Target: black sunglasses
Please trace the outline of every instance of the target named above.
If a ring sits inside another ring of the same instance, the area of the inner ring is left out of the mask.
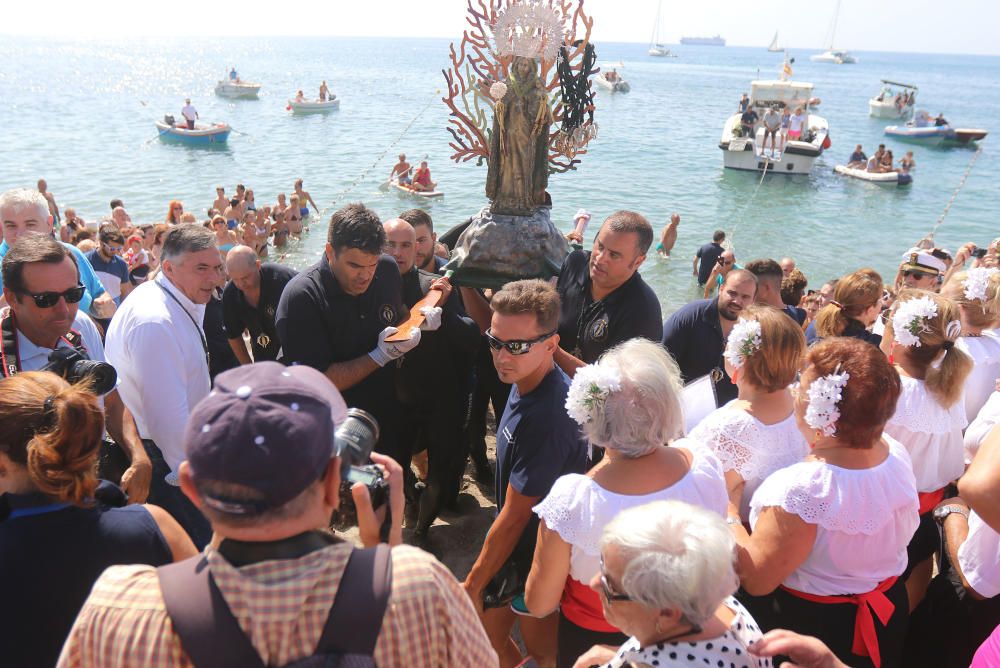
[[[82,284],[62,292],[53,292],[31,293],[18,291],[19,294],[30,296],[34,301],[37,307],[42,308],[50,308],[55,306],[58,302],[60,298],[64,298],[67,304],[74,304],[81,301],[85,293],[86,288]]]
[[[913,277],[917,279],[920,279],[928,277],[933,277],[936,275],[916,270],[905,270],[901,273],[905,277]]]
[[[518,340],[504,341],[493,336],[489,329],[485,334],[488,344],[492,351],[498,352],[502,349],[506,349],[510,354],[516,356],[523,355],[529,352],[534,345],[543,341],[556,334],[555,330],[531,340]]]
[[[600,579],[603,595],[608,602],[619,601],[631,601],[632,599],[629,595],[621,593],[617,593],[612,590],[608,582],[605,572],[603,557],[600,561],[600,567],[601,575]]]

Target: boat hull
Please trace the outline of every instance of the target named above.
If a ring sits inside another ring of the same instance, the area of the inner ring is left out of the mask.
[[[902,186],[912,183],[912,176],[906,173],[896,172],[876,173],[867,171],[863,169],[856,169],[848,167],[845,165],[837,165],[834,169],[835,173],[861,180],[884,185],[897,185]]]
[[[184,127],[170,126],[161,122],[154,123],[158,130],[160,139],[164,141],[196,146],[209,146],[226,144],[232,129],[226,124],[204,125],[200,124],[193,130],[188,130]]]
[[[403,195],[419,198],[430,199],[441,197],[445,194],[441,191],[418,191],[394,181],[390,185]]]
[[[308,114],[325,113],[339,109],[340,99],[336,99],[324,102],[315,101],[303,102],[297,102],[289,99],[288,104],[290,111],[294,114]]]
[[[909,106],[897,107],[892,100],[886,100],[880,101],[876,98],[869,99],[869,115],[874,118],[901,119],[907,119],[911,117],[913,113],[913,107]]]
[[[748,171],[766,171],[770,173],[789,174],[807,174],[812,170],[816,161],[824,151],[829,129],[827,121],[823,118],[810,113],[805,126],[814,130],[810,141],[789,140],[785,142],[783,151],[771,157],[772,145],[769,139],[767,152],[761,156],[764,134],[763,128],[759,127],[753,137],[734,137],[733,132],[734,128],[738,129],[740,125],[740,114],[735,114],[727,120],[718,146],[722,150],[724,168]]]
[[[626,93],[630,91],[630,86],[627,81],[623,80],[613,82],[607,81],[600,73],[593,79],[597,84],[604,89],[614,93]]]
[[[832,64],[855,64],[858,62],[856,57],[847,53],[828,52],[811,55],[809,59],[813,62]]]
[[[261,86],[260,84],[246,83],[234,83],[226,81],[220,81],[215,88],[216,95],[232,99],[257,99]]]
[[[655,57],[675,58],[678,56],[672,53],[669,49],[653,46],[648,51],[648,55]]]

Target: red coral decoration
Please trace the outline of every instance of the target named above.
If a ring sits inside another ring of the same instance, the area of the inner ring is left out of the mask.
[[[498,56],[492,41],[492,27],[504,9],[525,0],[467,0],[467,22],[469,26],[457,48],[454,43],[450,47],[451,68],[442,70],[447,87],[447,95],[441,99],[451,111],[447,130],[453,138],[448,144],[454,151],[452,159],[459,163],[474,160],[481,166],[489,157],[494,103],[488,91],[492,84],[506,79],[512,58]],[[555,61],[542,61],[539,75],[550,95],[553,119],[549,143],[549,173],[559,173],[574,169],[586,152],[585,148],[573,148],[561,133],[559,125],[563,118],[564,102],[559,94],[560,80]],[[584,11],[583,0],[535,0],[554,9],[562,19],[565,27],[564,42],[571,70],[579,76],[587,69],[583,56],[590,39],[593,21]],[[597,71],[593,70],[585,73],[588,78]]]

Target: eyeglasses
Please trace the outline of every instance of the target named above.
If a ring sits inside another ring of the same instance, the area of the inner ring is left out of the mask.
[[[81,284],[62,292],[52,292],[32,293],[20,291],[15,291],[20,294],[29,296],[33,299],[37,307],[45,309],[53,307],[59,302],[60,298],[64,298],[67,304],[74,304],[81,301],[85,293],[86,288]]]
[[[600,559],[600,567],[601,575],[600,579],[603,595],[608,602],[619,601],[631,601],[632,599],[629,595],[621,593],[617,593],[612,590],[607,579],[603,558]]]
[[[111,246],[107,244],[103,244],[105,249],[108,253],[116,254],[121,252],[124,250],[122,246]]]
[[[911,277],[915,278],[919,280],[925,278],[932,278],[936,275],[916,270],[904,270],[901,274],[905,277]]]
[[[557,333],[554,331],[550,332],[531,340],[518,340],[504,341],[492,335],[491,330],[487,330],[485,334],[488,344],[493,352],[498,352],[502,349],[506,349],[511,355],[518,356],[526,354],[530,351],[533,346],[547,339]]]

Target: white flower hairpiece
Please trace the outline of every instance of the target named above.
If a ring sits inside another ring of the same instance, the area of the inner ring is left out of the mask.
[[[986,299],[990,281],[993,275],[997,274],[1000,270],[995,267],[978,267],[970,269],[967,273],[967,276],[963,282],[963,289],[965,298],[969,300],[977,300],[982,301]]]
[[[899,344],[908,347],[921,347],[919,335],[929,330],[924,321],[935,318],[938,313],[938,307],[932,298],[925,296],[915,299],[911,299],[901,303],[897,307],[892,319],[894,340]]]
[[[741,368],[747,358],[761,348],[762,343],[761,332],[761,325],[759,321],[740,318],[734,325],[728,337],[724,355],[725,359],[736,369]]]
[[[809,404],[806,411],[805,420],[808,425],[827,436],[833,436],[836,432],[836,424],[840,416],[838,405],[842,397],[842,391],[851,376],[845,371],[841,373],[839,363],[833,373],[813,380],[808,389]]]
[[[621,375],[616,368],[594,364],[581,367],[577,369],[567,394],[565,406],[569,415],[580,425],[584,425],[591,421],[593,410],[605,401],[610,394],[621,389]]]

